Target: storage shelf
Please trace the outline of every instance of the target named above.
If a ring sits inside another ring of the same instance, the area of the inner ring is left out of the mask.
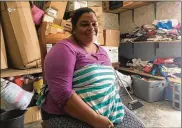
[[[181,40],[176,40],[174,41],[144,41],[130,42],[120,42],[123,43],[181,43]]]
[[[143,2],[145,1],[141,1],[139,2],[140,1],[134,2],[132,4],[121,7],[117,9],[112,10],[108,10],[104,12],[113,13],[119,13],[127,11],[133,9],[141,7],[147,5],[154,3],[156,2],[152,1],[147,1]]]
[[[22,70],[12,69],[7,69],[1,70],[1,78],[14,76],[25,75],[31,74],[42,73],[42,68],[41,67],[39,68],[35,68]]]
[[[140,75],[149,77],[157,79],[164,80],[165,78],[161,76],[154,76],[150,74],[146,73],[142,71],[136,70],[131,68],[119,67],[119,70],[122,71],[128,72],[131,73]],[[181,83],[181,79],[179,78],[169,78],[169,81],[172,82],[177,83]]]

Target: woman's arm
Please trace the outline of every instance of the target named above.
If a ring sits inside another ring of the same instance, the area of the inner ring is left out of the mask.
[[[83,121],[84,122],[85,122],[91,125],[95,128],[112,128],[113,126],[113,125],[108,118],[98,114],[89,106],[75,93],[73,93],[69,99],[64,107],[64,108],[66,112],[67,113],[73,117]]]
[[[78,119],[91,125],[95,127],[96,128],[106,128],[111,124],[108,118],[102,116],[98,114],[81,99],[72,89],[72,81],[74,70],[76,60],[76,56],[73,50],[68,46],[60,43],[61,44],[56,44],[49,52],[46,57],[45,62],[45,77],[49,86],[49,92],[53,98],[54,102],[61,108],[59,109],[64,109],[66,113],[67,113],[73,117]]]

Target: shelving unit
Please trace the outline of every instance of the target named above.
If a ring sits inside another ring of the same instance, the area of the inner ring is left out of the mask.
[[[164,80],[165,78],[161,76],[154,76],[150,74],[146,73],[145,72],[130,68],[120,67],[119,66],[119,70],[122,71],[126,72],[140,75],[149,77],[161,80]],[[179,78],[169,78],[169,81],[175,83],[180,83],[181,85],[181,79]]]
[[[172,41],[144,41],[130,42],[120,42],[123,43],[178,43],[182,41],[180,40],[176,40]]]
[[[1,71],[1,78],[9,77],[14,76],[27,75],[31,74],[42,73],[42,68],[41,67],[39,68],[35,68],[22,70],[12,69],[6,69]]]
[[[105,8],[104,12],[113,13],[119,13],[123,12],[137,8],[150,4],[155,3],[154,1],[142,1],[132,2],[134,3],[130,2],[129,3],[128,5],[127,2],[129,1],[124,1],[123,3],[123,7],[122,7],[115,9],[111,10],[106,8],[109,8],[109,1],[108,3],[104,3],[106,4],[104,5],[106,9]]]

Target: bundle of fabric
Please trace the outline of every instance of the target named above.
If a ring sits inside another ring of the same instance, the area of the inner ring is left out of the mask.
[[[142,61],[141,58],[135,58],[131,60],[126,63],[126,66],[129,67],[130,67],[142,70],[148,63],[150,61]]]

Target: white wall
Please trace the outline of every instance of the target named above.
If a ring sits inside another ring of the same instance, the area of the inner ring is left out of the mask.
[[[155,20],[154,9],[154,4],[151,4],[149,5],[134,9],[134,24],[132,21],[132,11],[128,11],[126,12],[120,13],[120,29],[121,33],[126,33],[131,32],[136,28],[134,27],[140,26],[146,24],[150,24]],[[176,19],[180,21],[181,23],[181,2],[157,2],[157,8],[156,6],[157,11],[156,14],[156,18],[157,20],[170,19]]]

